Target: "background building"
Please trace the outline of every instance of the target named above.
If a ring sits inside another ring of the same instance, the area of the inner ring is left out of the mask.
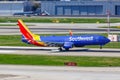
[[[21,13],[26,12],[35,11],[37,8],[38,6],[39,8],[40,4],[36,4],[36,1],[35,3],[32,1],[0,1],[0,16],[11,16],[15,13]],[[38,3],[40,3],[39,1]]]
[[[22,2],[8,2],[0,1],[0,15],[3,16],[1,15],[7,16],[11,15],[16,12],[24,12],[24,3]]]
[[[41,11],[41,13],[44,12],[50,15],[55,16],[102,16],[106,15],[109,10],[110,14],[110,15],[115,16],[120,16],[120,0],[8,0],[10,1],[5,0],[1,0],[0,3],[0,15],[4,15],[8,16],[9,15],[13,15],[14,13],[21,12],[28,12],[32,11],[34,12],[38,9],[39,11],[37,12]]]
[[[110,14],[114,16],[116,16],[120,15],[120,0],[89,0],[85,1],[83,0],[79,0],[77,1],[42,1],[41,4],[41,11],[45,11],[43,10],[47,11],[50,15],[55,15],[64,16],[62,15],[74,16],[72,15],[80,16],[84,15],[85,16],[92,16],[90,15],[95,16],[99,16],[106,15],[107,11],[110,11]]]

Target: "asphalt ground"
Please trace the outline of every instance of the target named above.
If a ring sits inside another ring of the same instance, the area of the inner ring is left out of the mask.
[[[64,56],[97,56],[112,57],[120,57],[120,49],[101,49],[97,48],[99,49],[95,48],[91,48],[90,49],[84,48],[73,48],[69,50],[71,51],[64,51],[66,50],[61,51],[57,50],[59,49],[55,47],[14,47],[10,46],[12,47],[6,46],[0,46],[0,53],[3,54],[16,54],[31,55],[49,55]]]
[[[40,34],[62,34],[69,33],[69,30],[72,30],[74,34],[75,33],[107,33],[108,31],[108,29],[106,28],[98,28],[102,26],[107,26],[109,25],[104,23],[102,24],[95,24],[97,23],[85,24],[83,23],[79,24],[63,23],[28,23],[26,24],[32,25],[34,26],[28,26],[33,33]],[[0,35],[19,35],[21,34],[19,30],[19,27],[17,26],[0,26]],[[120,33],[120,29],[114,29],[112,28],[110,29],[111,33]],[[120,23],[111,23],[111,26],[120,26]],[[10,23],[13,24],[17,24],[15,23]]]
[[[0,80],[120,80],[120,68],[118,67],[73,67],[67,66],[63,67],[55,66],[33,66],[17,65],[0,65]]]

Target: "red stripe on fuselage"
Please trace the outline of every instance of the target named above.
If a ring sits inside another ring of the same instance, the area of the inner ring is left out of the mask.
[[[24,25],[23,26],[23,22],[22,24],[18,19],[18,23],[20,30],[25,37],[26,38],[29,40],[29,39],[33,39],[32,35],[28,32],[30,31],[27,31]]]

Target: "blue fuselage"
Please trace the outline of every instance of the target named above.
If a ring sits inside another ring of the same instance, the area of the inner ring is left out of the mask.
[[[76,47],[81,47],[87,45],[101,45],[101,46],[106,44],[107,43],[111,41],[107,38],[103,36],[99,35],[77,35],[75,36],[40,36],[41,41],[46,42],[59,43],[63,43],[64,44],[66,42],[70,42],[71,43]]]

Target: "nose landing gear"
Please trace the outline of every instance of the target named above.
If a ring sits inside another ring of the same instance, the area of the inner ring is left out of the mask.
[[[100,45],[100,49],[102,49],[102,45]]]

